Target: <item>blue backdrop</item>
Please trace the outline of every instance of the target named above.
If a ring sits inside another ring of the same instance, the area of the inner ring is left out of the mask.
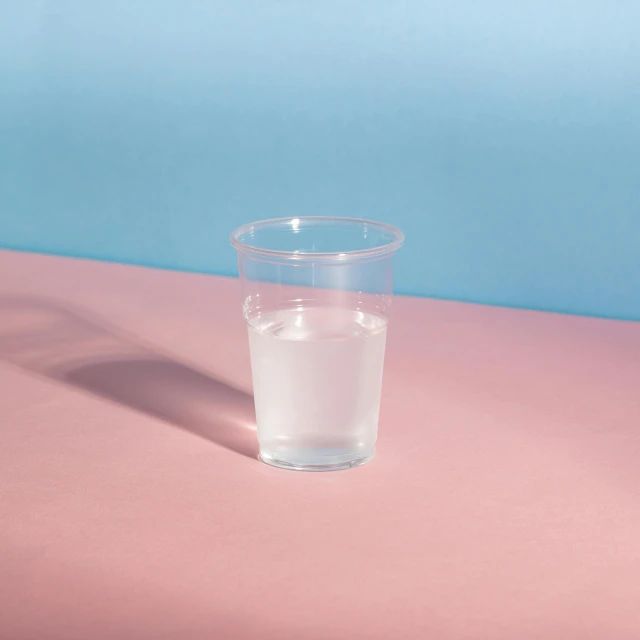
[[[235,256],[227,237],[235,224],[272,216],[329,214],[370,217],[395,223],[406,232],[407,242],[397,261],[397,290],[407,293],[640,320],[640,2],[568,0],[411,2],[362,0],[195,2],[161,1],[0,0],[0,246],[224,274],[235,274]]]

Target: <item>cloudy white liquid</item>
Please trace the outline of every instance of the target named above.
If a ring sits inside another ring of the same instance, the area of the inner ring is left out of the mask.
[[[275,464],[297,467],[350,466],[370,458],[374,452],[377,433],[386,333],[386,320],[375,315],[343,309],[317,308],[278,311],[260,316],[249,323],[249,339],[259,441],[262,459]]]

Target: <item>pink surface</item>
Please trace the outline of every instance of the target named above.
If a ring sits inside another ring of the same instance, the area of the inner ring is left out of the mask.
[[[640,324],[582,318],[398,297],[390,326],[378,454],[370,465],[330,475],[280,471],[257,462],[246,336],[236,280],[5,252],[0,255],[0,635],[3,639],[262,638],[615,639],[640,638]]]

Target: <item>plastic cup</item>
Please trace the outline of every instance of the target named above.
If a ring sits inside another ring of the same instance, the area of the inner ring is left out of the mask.
[[[245,225],[233,231],[231,241],[239,256],[239,270],[244,299],[243,309],[248,329],[260,456],[267,464],[290,469],[324,471],[344,469],[365,463],[374,457],[377,436],[387,322],[392,298],[392,258],[404,241],[403,232],[387,224],[360,219],[329,217],[301,217],[268,220]]]

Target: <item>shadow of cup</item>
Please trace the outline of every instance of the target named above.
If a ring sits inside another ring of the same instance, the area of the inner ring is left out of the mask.
[[[49,300],[17,296],[2,296],[0,300],[0,357],[22,369],[80,389],[99,397],[157,418],[198,435],[239,454],[253,458],[257,457],[258,449],[255,433],[255,415],[252,395],[208,374],[176,360],[129,334],[81,311],[69,308]]]

